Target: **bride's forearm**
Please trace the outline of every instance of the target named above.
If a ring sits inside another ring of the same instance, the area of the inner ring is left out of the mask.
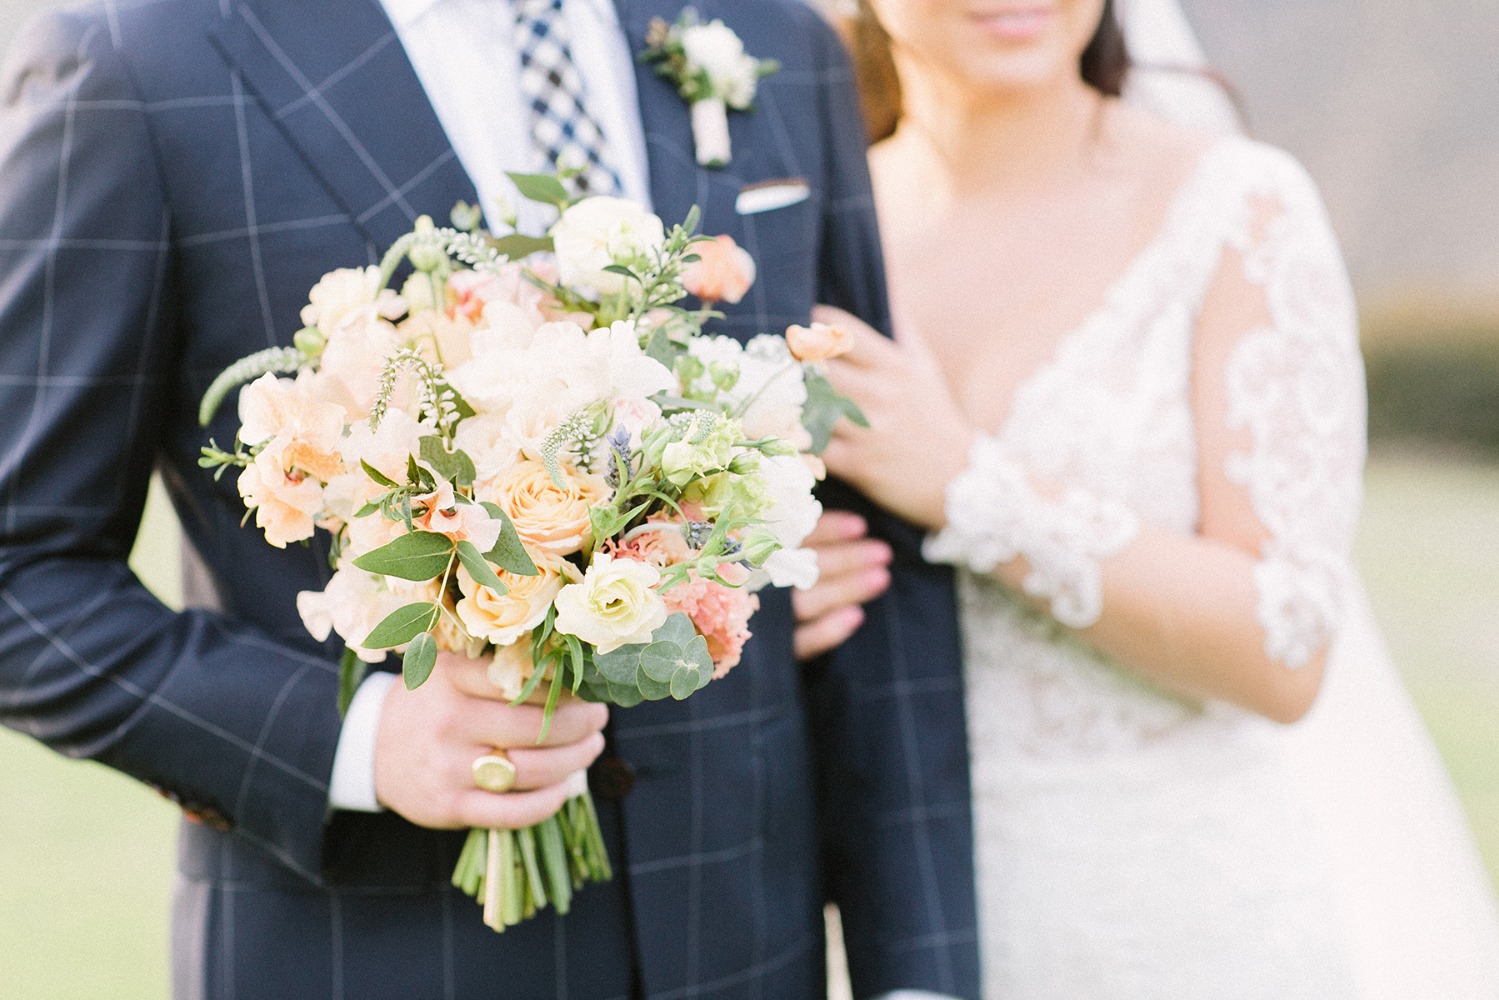
[[[1162,687],[1190,698],[1224,700],[1279,722],[1295,722],[1311,707],[1320,686],[1326,655],[1325,647],[1300,666],[1290,667],[1267,654],[1265,629],[1257,613],[1260,596],[1254,577],[1256,558],[1237,546],[1210,538],[1184,535],[1146,527],[1116,553],[1099,561],[1101,613],[1078,633],[1102,653]],[[993,575],[1018,593],[1023,593],[1031,568],[1023,556],[996,567]],[[1038,600],[1037,606],[1047,611],[1049,604]]]

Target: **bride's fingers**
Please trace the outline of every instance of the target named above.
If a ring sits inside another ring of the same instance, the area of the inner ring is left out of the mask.
[[[816,305],[811,312],[813,321],[836,327],[848,334],[852,343],[852,349],[837,360],[862,367],[880,367],[897,364],[902,351],[893,341],[856,316],[840,308],[824,305]]]
[[[802,543],[807,547],[818,548],[856,541],[865,538],[868,534],[868,523],[863,517],[847,511],[835,510],[828,510],[821,515],[813,530]]]
[[[854,634],[863,623],[865,614],[859,607],[849,607],[826,615],[814,621],[796,626],[794,633],[794,652],[797,660],[807,660],[831,651],[839,646]]]

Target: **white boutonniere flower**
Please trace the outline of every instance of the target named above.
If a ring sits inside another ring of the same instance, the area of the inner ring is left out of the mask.
[[[641,59],[657,63],[657,73],[673,82],[681,96],[689,102],[697,164],[716,168],[726,166],[732,157],[727,115],[729,108],[743,112],[752,108],[759,80],[779,70],[780,63],[772,59],[759,59],[746,53],[741,39],[733,30],[717,19],[704,23],[690,6],[672,24],[658,18],[653,20],[646,38],[647,48]]]

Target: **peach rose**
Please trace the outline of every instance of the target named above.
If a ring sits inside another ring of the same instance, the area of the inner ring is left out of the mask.
[[[810,326],[792,325],[786,330],[786,340],[792,355],[802,362],[820,362],[841,356],[852,349],[852,338],[847,332],[828,324],[814,322]]]
[[[497,503],[509,516],[522,540],[529,546],[559,557],[581,551],[590,533],[589,509],[609,498],[610,491],[602,476],[580,473],[568,466],[562,466],[562,488],[553,482],[543,463],[538,461],[523,461],[480,486],[478,497]]]
[[[682,281],[687,291],[707,303],[723,301],[732,304],[739,303],[755,281],[756,267],[753,257],[726,234],[691,245],[691,251],[700,259],[687,265],[682,273]]]
[[[520,576],[496,569],[496,573],[507,589],[502,595],[478,583],[461,566],[457,574],[462,597],[456,604],[457,616],[471,635],[501,646],[514,644],[542,622],[562,586],[577,575],[571,564],[559,559],[551,561],[543,560],[537,564],[538,575]]]

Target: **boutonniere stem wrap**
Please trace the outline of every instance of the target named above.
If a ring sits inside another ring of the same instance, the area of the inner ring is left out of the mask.
[[[728,110],[748,111],[753,107],[759,80],[781,68],[775,59],[758,59],[746,53],[742,39],[719,19],[702,23],[695,9],[688,7],[673,24],[658,18],[651,23],[642,60],[656,63],[656,73],[671,81],[689,104],[697,164],[718,169],[730,163],[732,152],[728,124]]]

